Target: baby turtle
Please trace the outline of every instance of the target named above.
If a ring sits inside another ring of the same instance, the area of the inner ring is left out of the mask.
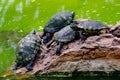
[[[49,43],[48,41],[47,48],[51,46],[50,45],[55,41],[58,43],[56,50],[56,55],[60,55],[60,50],[61,50],[63,45],[65,44],[63,43],[67,43],[72,41],[76,39],[79,33],[75,31],[70,28],[72,25],[69,25],[65,27],[59,31],[55,33],[51,41]]]
[[[80,39],[82,39],[88,37],[89,36],[99,35],[100,33],[107,33],[109,29],[109,27],[107,27],[108,26],[99,21],[94,21],[94,20],[85,20],[85,21],[79,21],[79,23],[75,22],[73,23],[74,26],[71,26],[71,27],[74,31],[79,31]],[[76,26],[75,26],[76,25]]]
[[[43,31],[44,31],[43,35],[42,36],[43,40],[42,41],[44,44],[48,42],[52,39],[54,33],[58,31],[64,27],[68,25],[72,22],[75,15],[75,13],[73,12],[68,12],[64,11],[66,12],[60,12],[52,16],[48,22],[46,24]]]
[[[18,46],[18,50],[16,54],[16,62],[15,60],[16,63],[14,67],[13,66],[13,70],[17,70],[17,69],[22,67],[25,66],[27,70],[32,70],[33,60],[34,60],[37,53],[40,48],[40,40],[36,34],[37,33],[33,30],[33,31],[29,33],[31,34],[29,34],[19,41]]]

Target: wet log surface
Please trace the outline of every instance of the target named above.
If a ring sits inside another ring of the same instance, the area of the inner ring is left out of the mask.
[[[25,68],[22,68],[16,71],[16,73],[18,73],[25,74],[23,73],[32,74],[38,74],[42,75],[55,74],[60,74],[58,73],[66,74],[79,75],[77,74],[82,75],[88,73],[87,75],[94,74],[94,73],[96,74],[100,73],[100,75],[109,75],[107,76],[116,75],[120,75],[117,73],[120,73],[120,40],[119,35],[120,30],[119,30],[120,26],[118,23],[116,26],[111,28],[111,30],[113,34],[101,34],[98,36],[91,36],[87,38],[87,39],[83,41],[77,40],[75,40],[69,43],[64,45],[61,51],[61,55],[59,56],[55,55],[56,43],[53,43],[51,47],[50,48],[46,48],[46,45],[41,45],[40,50],[38,53],[36,58],[34,62],[33,70],[28,72],[27,73]],[[42,33],[38,33],[36,34],[40,37]],[[119,28],[117,28],[118,26]]]

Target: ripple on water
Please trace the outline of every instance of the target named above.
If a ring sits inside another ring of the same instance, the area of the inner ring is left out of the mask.
[[[120,12],[117,12],[116,15],[120,15]]]
[[[98,12],[96,10],[92,10],[93,14],[94,13]]]
[[[115,4],[115,6],[120,6],[120,4]]]
[[[23,12],[23,3],[21,2],[17,5],[16,6],[16,11],[22,14]]]
[[[0,20],[0,27],[2,27],[4,21],[4,17],[3,16]]]
[[[14,0],[8,0],[8,3],[4,6],[6,7],[2,8],[2,5],[0,8],[0,12],[2,9],[4,9],[1,14],[2,17],[0,19],[0,27],[2,27],[4,22],[4,18],[6,14],[6,13],[11,5],[13,4]],[[1,2],[3,5],[6,1],[7,0],[1,0]]]
[[[62,11],[65,11],[65,6],[64,4],[61,8]]]
[[[0,45],[0,54],[3,50],[1,46]]]
[[[106,6],[102,6],[103,9],[107,7]]]
[[[25,0],[26,7],[27,6],[30,4],[31,0]]]
[[[1,4],[4,4],[6,1],[7,0],[1,0]]]
[[[38,18],[39,16],[39,7],[37,7],[35,12],[34,19]]]
[[[20,21],[22,18],[22,16],[14,16],[13,19],[13,21]]]
[[[8,45],[9,43],[10,48],[14,49],[15,51],[16,49],[16,44],[10,40],[7,40]]]
[[[88,1],[89,0],[84,0],[83,5],[87,5]]]
[[[12,4],[14,1],[15,0],[8,0],[8,3]]]
[[[114,0],[105,0],[106,3],[114,3]]]
[[[2,10],[2,6],[0,4],[0,13]]]

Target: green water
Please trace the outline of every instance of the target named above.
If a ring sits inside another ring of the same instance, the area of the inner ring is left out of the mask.
[[[116,24],[117,21],[120,21],[120,1],[118,0],[0,0],[0,73],[1,73],[11,66],[13,64],[15,57],[15,52],[17,43],[19,40],[33,29],[38,30],[36,31],[41,32],[45,24],[50,17],[57,12],[66,10],[67,11],[75,11],[76,13],[75,19],[82,18],[87,18],[97,20],[99,20],[108,24]]]

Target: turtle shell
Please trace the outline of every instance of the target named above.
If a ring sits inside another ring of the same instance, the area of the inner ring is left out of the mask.
[[[103,29],[107,27],[106,25],[99,21],[87,20],[85,21],[83,21],[78,24],[78,26],[79,28],[89,30],[90,29],[95,30],[99,30]]]
[[[18,51],[16,57],[16,63],[18,64],[22,64],[22,65],[27,63],[28,62],[32,60],[34,60],[35,56],[36,55],[38,50],[39,50],[40,46],[40,39],[36,36],[38,35],[32,34],[28,34],[28,35],[24,37],[24,38],[19,41],[18,46]]]
[[[72,22],[75,15],[75,13],[73,12],[60,12],[56,14],[50,18],[50,19],[46,24],[44,30],[44,32],[48,32],[53,33],[58,31],[64,27],[68,25]]]
[[[66,43],[71,41],[75,39],[76,35],[76,31],[73,30],[69,27],[72,25],[69,25],[65,27],[59,31],[55,33],[53,38],[55,41],[62,42]]]
[[[106,25],[99,21],[90,20],[86,20],[84,21],[80,21],[80,22],[75,25],[77,26],[72,26],[71,28],[76,31],[82,31],[82,34],[86,36],[89,36],[96,35],[100,34],[100,31],[104,29],[107,29],[107,25]]]

